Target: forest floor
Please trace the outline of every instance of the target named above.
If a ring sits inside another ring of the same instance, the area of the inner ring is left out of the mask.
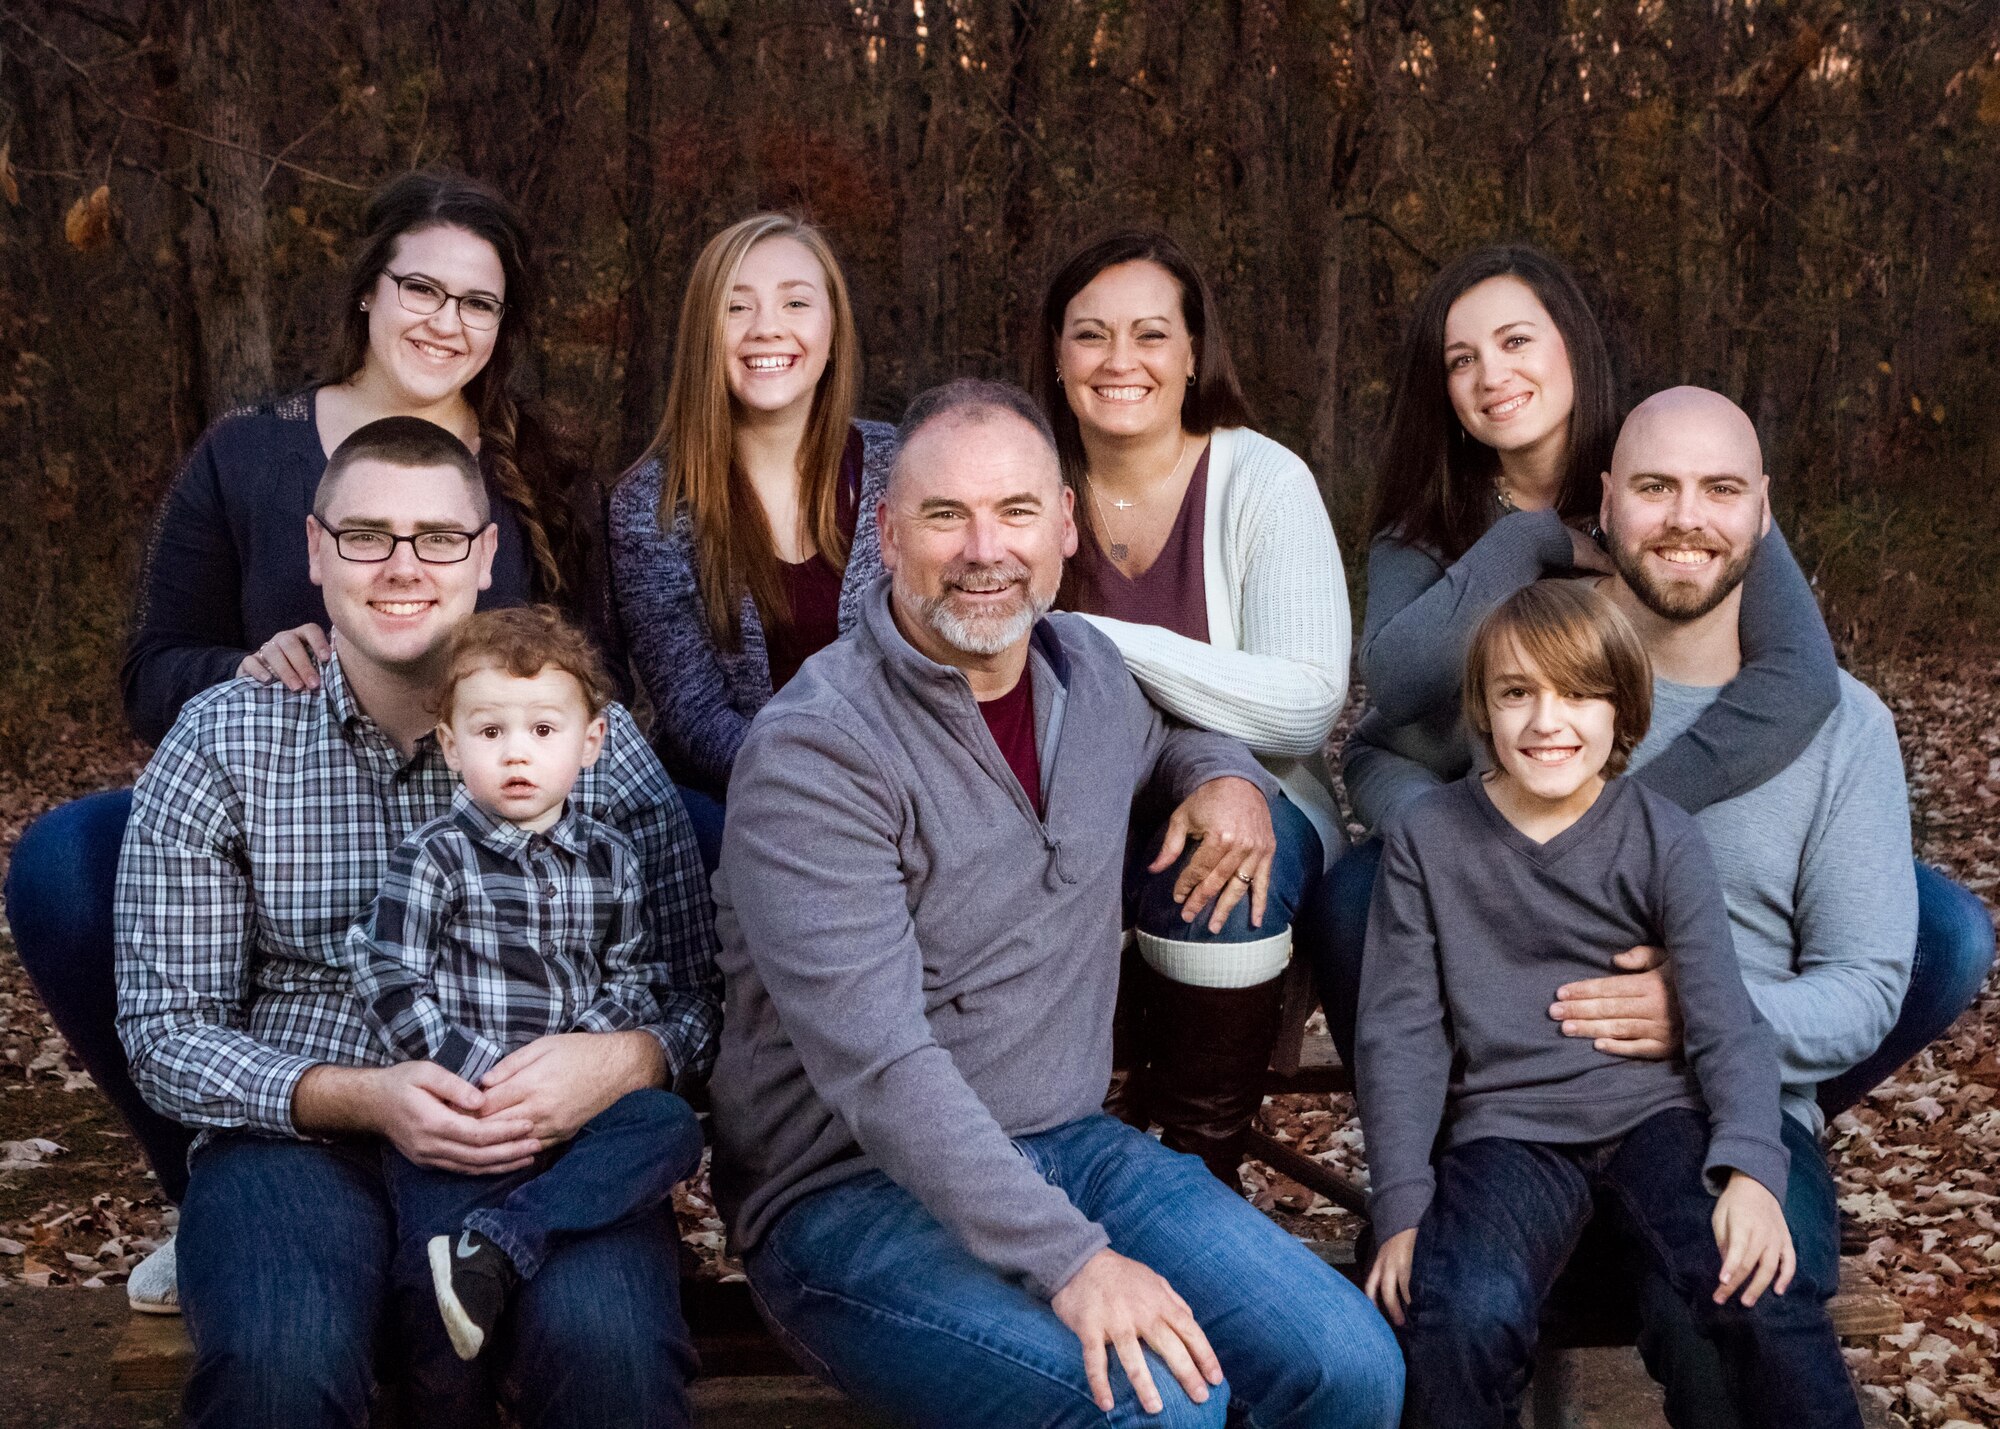
[[[1865,1260],[1905,1310],[1902,1332],[1846,1354],[1874,1405],[1936,1429],[2000,1423],[2000,991],[1991,982],[1976,1006],[1948,1035],[1834,1126],[1832,1140],[1843,1205],[1871,1234]],[[9,938],[0,935],[0,1280],[49,1288],[115,1286],[172,1226],[173,1217],[126,1131],[50,1024],[19,965]],[[1910,776],[1917,851],[1997,907],[2000,893],[2000,651],[1919,658],[1863,674],[1895,712]],[[40,747],[25,774],[0,774],[0,858],[35,814],[85,792],[131,782],[145,752],[128,741],[74,737]],[[1294,1096],[1272,1099],[1263,1111],[1267,1128],[1322,1160],[1359,1169],[1361,1136],[1346,1097]],[[1352,1232],[1342,1213],[1297,1185],[1252,1165],[1253,1200],[1296,1231],[1325,1239]],[[684,1235],[714,1273],[734,1273],[721,1251],[721,1228],[699,1182],[679,1197]]]

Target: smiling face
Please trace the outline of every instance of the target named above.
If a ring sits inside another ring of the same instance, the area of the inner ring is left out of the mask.
[[[1067,401],[1085,435],[1141,437],[1180,427],[1183,404],[1195,375],[1196,359],[1179,286],[1167,270],[1154,262],[1140,260],[1107,267],[1075,295],[1065,307],[1056,362]]]
[[[1684,387],[1654,396],[1633,411],[1620,435],[1611,470],[1605,477],[1600,520],[1618,576],[1643,605],[1662,619],[1690,623],[1718,610],[1738,590],[1769,521],[1768,487],[1755,430],[1741,411],[1717,394]]]
[[[390,273],[420,277],[447,293],[505,299],[505,271],[493,245],[461,228],[441,224],[399,236],[367,299],[369,375],[384,383],[400,408],[419,412],[455,397],[487,365],[498,340],[500,328],[467,328],[460,318],[460,305],[449,301],[427,316],[405,309]]]
[[[1498,770],[1524,799],[1552,808],[1588,807],[1604,785],[1603,772],[1614,748],[1616,711],[1612,701],[1601,696],[1558,689],[1511,637],[1498,646],[1485,687],[1485,710]]]
[[[1447,312],[1444,337],[1445,381],[1453,409],[1469,437],[1505,455],[1527,456],[1566,446],[1575,395],[1568,349],[1557,326],[1532,288],[1518,277],[1503,275],[1483,280],[1460,295]]]
[[[325,519],[307,517],[309,575],[321,591],[346,664],[365,662],[389,673],[415,677],[434,665],[455,626],[474,610],[479,591],[489,586],[497,529],[481,517],[466,477],[452,466],[404,467],[369,457],[350,462],[326,499]],[[363,528],[410,536],[426,531],[479,531],[465,560],[446,564],[420,562],[410,542],[399,542],[386,562],[356,562],[340,556],[333,532]]]
[[[733,399],[748,413],[806,415],[810,410],[833,345],[833,310],[822,265],[807,245],[787,236],[773,236],[755,243],[744,256],[724,305],[725,380]]]
[[[880,513],[884,565],[892,572],[892,589],[899,627],[919,650],[942,663],[958,664],[957,656],[993,657],[1024,641],[1035,620],[1052,606],[1060,582],[1063,559],[1075,553],[1077,541],[1070,490],[1062,483],[1056,453],[1027,422],[991,408],[948,414],[919,429],[903,449]]]
[[[592,766],[600,754],[606,727],[605,717],[591,714],[576,676],[550,665],[531,678],[517,676],[494,664],[465,673],[455,686],[449,717],[438,727],[439,746],[449,766],[460,775],[471,797],[488,813],[529,830],[542,832],[556,822],[581,770]]]

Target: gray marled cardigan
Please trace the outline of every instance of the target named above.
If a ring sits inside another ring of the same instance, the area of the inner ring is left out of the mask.
[[[766,637],[754,602],[745,595],[740,618],[741,642],[735,651],[719,649],[711,635],[696,573],[697,555],[689,512],[680,508],[670,529],[662,532],[658,517],[663,472],[659,461],[649,460],[620,480],[610,499],[609,538],[613,582],[633,664],[655,710],[653,741],[674,778],[721,793],[752,718],[772,696]],[[861,597],[882,569],[875,512],[895,454],[895,427],[884,422],[856,421],[863,443],[863,463],[855,532],[842,585],[838,621],[843,634],[859,619]]]

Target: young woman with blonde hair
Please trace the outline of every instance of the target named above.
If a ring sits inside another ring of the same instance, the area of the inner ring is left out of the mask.
[[[860,350],[844,278],[825,236],[801,219],[765,212],[746,218],[713,237],[696,261],[684,298],[663,421],[653,441],[612,495],[610,527],[614,579],[636,670],[655,708],[655,744],[681,787],[710,865],[719,849],[722,793],[751,718],[813,652],[836,639],[858,614],[860,593],[882,569],[872,513],[894,455],[894,427],[853,420],[860,380]]]

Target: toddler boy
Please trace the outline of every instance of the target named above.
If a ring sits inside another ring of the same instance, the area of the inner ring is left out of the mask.
[[[1786,1176],[1775,1043],[1744,992],[1719,881],[1692,816],[1620,774],[1651,719],[1650,664],[1633,628],[1607,599],[1578,583],[1544,582],[1523,589],[1493,612],[1470,643],[1463,689],[1465,712],[1493,767],[1415,801],[1388,831],[1368,928],[1358,1026],[1357,1086],[1372,1180],[1370,1213],[1379,1247],[1366,1287],[1399,1330],[1408,1362],[1405,1426],[1515,1424],[1528,1380],[1542,1305],[1597,1203],[1685,1299],[1720,1350],[1745,1425],[1860,1426],[1858,1409],[1823,1302],[1834,1288],[1794,1284],[1796,1258],[1781,1210]],[[1546,1012],[1559,984],[1614,972],[1611,956],[1639,943],[1665,948],[1685,1029],[1686,1062],[1622,1058],[1564,1034]]]
[[[532,1058],[536,1039],[553,1034],[628,1030],[658,1019],[652,986],[665,972],[654,964],[638,853],[625,835],[565,804],[581,771],[595,763],[605,734],[609,682],[584,636],[549,607],[490,610],[467,619],[450,647],[438,704],[440,752],[463,782],[449,813],[416,829],[392,855],[375,903],[347,937],[346,960],[369,1024],[398,1060],[430,1059],[473,1086],[492,1092]],[[476,1175],[417,1165],[384,1147],[406,1257],[416,1228],[444,1224],[456,1230],[426,1240],[431,1288],[454,1351],[466,1361],[479,1354],[520,1282],[532,1279],[553,1243],[657,1211],[700,1162],[701,1137],[691,1109],[673,1093],[650,1089],[627,1094],[536,1161],[505,1175]]]

